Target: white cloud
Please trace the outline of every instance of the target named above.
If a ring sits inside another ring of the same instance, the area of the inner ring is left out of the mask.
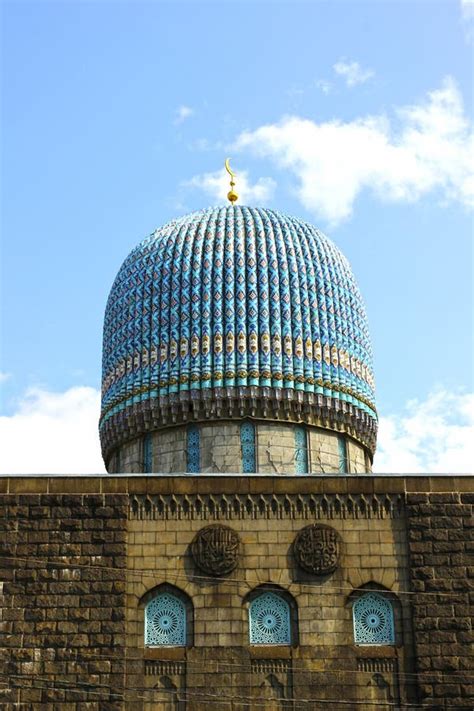
[[[276,183],[272,178],[266,177],[261,177],[254,183],[250,183],[247,171],[240,171],[236,174],[235,183],[235,190],[239,196],[239,202],[242,204],[255,203],[263,203],[269,200],[273,195],[276,187]],[[206,173],[195,176],[191,179],[182,183],[184,187],[201,189],[211,197],[219,202],[225,201],[230,188],[228,175],[224,170],[220,170],[210,173]]]
[[[430,92],[421,103],[396,109],[393,121],[383,114],[358,118],[348,122],[336,120],[321,123],[296,116],[284,117],[279,123],[264,125],[252,131],[245,131],[236,138],[234,149],[247,150],[260,157],[269,157],[280,167],[293,173],[297,180],[296,194],[306,209],[334,224],[350,216],[356,199],[362,190],[369,189],[381,200],[413,202],[432,191],[437,191],[443,200],[454,200],[465,206],[474,206],[473,147],[472,127],[465,115],[461,96],[455,82],[448,77],[439,89]]]
[[[356,61],[346,61],[345,59],[341,59],[333,65],[334,72],[342,77],[346,80],[346,85],[351,88],[357,85],[365,83],[374,76],[374,71],[370,69],[365,69]]]
[[[175,114],[174,124],[177,125],[182,124],[186,120],[192,116],[193,116],[195,112],[193,108],[185,105],[182,105],[176,109]]]
[[[2,444],[0,465],[2,473],[8,474],[23,473],[37,473],[41,474],[56,473],[72,474],[77,473],[105,473],[100,451],[98,429],[98,422],[100,407],[100,392],[90,387],[73,387],[63,392],[57,394],[41,388],[30,388],[19,402],[13,415],[0,417],[0,440]]]
[[[456,394],[439,389],[429,395],[425,401],[414,400],[407,403],[404,413],[398,416],[392,415],[380,418],[377,450],[374,463],[374,471],[381,473],[443,473],[454,474],[473,473],[474,467],[474,393]]]
[[[11,375],[11,373],[0,371],[0,384],[4,383],[5,382],[10,379]]]

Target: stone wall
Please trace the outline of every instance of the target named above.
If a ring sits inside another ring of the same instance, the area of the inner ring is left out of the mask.
[[[352,473],[366,473],[371,471],[370,457],[362,445],[346,435],[306,425],[308,473],[338,473],[342,470]],[[200,433],[200,473],[242,473],[242,448],[240,436],[240,422],[223,421],[218,423],[196,423]],[[259,473],[280,474],[295,474],[295,425],[286,423],[255,421],[255,452],[256,468]],[[187,426],[181,426],[156,431],[150,434],[151,460],[151,471],[161,473],[181,473],[186,471]],[[120,473],[141,473],[145,471],[144,438],[138,438],[123,445],[107,464],[108,471]],[[344,443],[346,451],[346,464],[342,467],[339,440]]]
[[[197,476],[62,477],[0,478],[2,497],[2,621],[0,709],[42,711],[242,711],[252,709],[332,708],[337,711],[349,708],[451,709],[474,707],[474,697],[468,670],[470,629],[467,559],[473,480],[467,477],[297,476]],[[144,613],[146,602],[165,584],[190,601],[189,647],[144,647]],[[249,645],[248,606],[253,590],[274,588],[290,599],[294,611],[292,644],[280,646]],[[351,605],[367,590],[382,593],[393,602],[396,644],[379,646],[354,645]],[[226,525],[240,536],[241,548],[237,566],[229,574],[215,578],[198,568],[190,550],[194,535],[209,524]],[[324,574],[307,573],[295,562],[295,536],[312,523],[329,527],[339,535],[340,551],[335,571]]]
[[[1,592],[0,707],[6,711],[21,709],[74,711],[81,709],[100,709],[104,711],[117,711],[123,708],[124,690],[126,523],[125,496],[95,494],[18,493],[1,496],[0,525]],[[41,480],[19,479],[17,490],[25,492],[42,491]],[[75,488],[72,478],[61,491]]]
[[[474,592],[473,578],[474,526],[473,511],[474,497],[473,493],[447,492],[441,493],[428,492],[407,495],[407,524],[410,554],[410,572],[413,594],[413,614],[418,676],[423,707],[434,709],[454,707],[470,709],[474,708],[474,637],[472,628]]]

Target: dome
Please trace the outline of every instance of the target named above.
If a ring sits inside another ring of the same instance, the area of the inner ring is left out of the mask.
[[[107,302],[104,325],[102,397],[100,432],[104,457],[126,440],[160,428],[189,421],[251,417],[287,420],[319,425],[350,434],[374,452],[377,425],[371,346],[363,301],[346,258],[329,239],[307,222],[267,209],[232,205],[206,209],[169,222],[141,242],[125,260],[115,280]]]

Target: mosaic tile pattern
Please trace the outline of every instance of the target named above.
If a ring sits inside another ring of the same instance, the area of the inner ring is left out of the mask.
[[[348,263],[333,243],[308,223],[268,209],[230,206],[199,211],[168,223],[140,243],[125,260],[115,280],[107,303],[104,326],[101,432],[107,429],[108,421],[141,404],[153,408],[155,403],[203,400],[225,388],[256,388],[263,397],[310,399],[352,412],[375,431],[376,419],[371,348],[364,305]]]

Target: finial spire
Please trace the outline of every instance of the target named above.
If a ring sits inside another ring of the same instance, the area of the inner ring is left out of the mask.
[[[231,189],[227,195],[228,200],[233,204],[236,202],[239,196],[234,190],[235,183],[234,180],[235,174],[230,167],[229,163],[230,159],[228,157],[225,161],[225,168],[230,176],[230,183]]]

